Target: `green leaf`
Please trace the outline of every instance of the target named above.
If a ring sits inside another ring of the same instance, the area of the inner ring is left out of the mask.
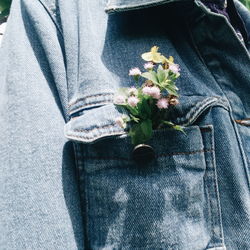
[[[143,121],[141,124],[141,129],[144,135],[145,139],[145,141],[149,140],[152,136],[152,121],[148,119],[148,120]]]
[[[137,145],[143,143],[144,143],[152,137],[152,123],[150,119],[146,120],[141,123],[133,125],[129,131],[129,135],[131,138],[132,144]]]
[[[167,121],[162,121],[162,123],[168,125],[169,127],[173,127],[174,125],[174,123]]]
[[[162,121],[163,124],[165,124],[171,128],[172,128],[179,131],[184,132],[182,133],[186,134],[184,130],[184,127],[179,125],[175,125],[175,124],[169,121]]]
[[[171,96],[172,95],[173,95],[177,97],[179,96],[177,92],[177,89],[175,85],[173,84],[169,84],[171,85],[167,85],[165,88]]]
[[[168,73],[166,70],[165,71],[161,65],[160,64],[157,70],[157,74],[158,82],[161,83],[165,81],[167,77]]]
[[[173,128],[178,131],[183,132],[185,134],[186,134],[184,130],[184,127],[179,125],[174,125]]]
[[[180,73],[174,73],[170,71],[169,70],[170,74],[169,72],[169,77],[172,81],[176,81],[177,77],[178,79],[180,75]]]
[[[130,114],[130,118],[135,122],[137,123],[141,120],[139,118],[134,116],[135,115]]]
[[[151,116],[151,110],[150,106],[148,102],[149,101],[148,96],[147,98],[143,98],[141,104],[139,111],[139,112],[143,119],[150,118]]]
[[[130,105],[125,105],[127,106],[124,106],[132,115],[137,116],[138,115],[138,111],[137,108],[129,106]]]
[[[144,142],[144,136],[141,130],[141,128],[140,124],[137,124],[133,125],[129,131],[129,135],[131,138],[132,144],[136,145]]]
[[[155,71],[151,71],[149,72],[145,72],[141,74],[141,76],[151,81],[156,84],[158,84],[158,82],[157,73]]]

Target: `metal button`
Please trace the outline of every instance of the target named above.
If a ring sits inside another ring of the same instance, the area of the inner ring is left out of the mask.
[[[155,158],[155,154],[154,150],[150,145],[144,144],[138,144],[134,149],[132,153],[132,156],[136,163],[140,164],[144,164],[148,163],[154,159]]]

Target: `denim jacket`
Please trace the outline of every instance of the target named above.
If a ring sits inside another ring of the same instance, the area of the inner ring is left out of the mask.
[[[0,51],[0,167],[0,232],[0,249],[12,250],[21,249],[86,249],[201,250],[245,250],[250,249],[250,192],[249,179],[250,167],[250,51],[249,47],[250,13],[239,1],[228,0],[229,13],[240,26],[244,42],[239,38],[232,25],[225,16],[212,12],[199,0],[83,0],[79,1],[47,0],[14,0]],[[139,167],[130,156],[133,148],[127,134],[113,122],[119,113],[113,104],[113,96],[118,88],[131,86],[133,82],[128,76],[128,70],[134,66],[142,66],[141,54],[149,50],[156,44],[164,55],[173,56],[181,68],[181,75],[176,84],[180,90],[180,104],[176,106],[172,115],[172,121],[185,127],[183,133],[166,129],[154,130],[152,139],[148,143],[155,151],[155,160]]]

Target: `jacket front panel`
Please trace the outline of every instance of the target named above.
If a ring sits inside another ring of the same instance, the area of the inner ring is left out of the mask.
[[[82,195],[84,207],[86,247],[94,249],[223,249],[242,249],[249,248],[247,240],[249,220],[249,144],[249,127],[237,125],[236,120],[241,120],[249,117],[249,79],[248,75],[249,55],[246,45],[240,41],[234,29],[225,17],[212,13],[200,2],[181,1],[173,3],[160,2],[140,4],[115,1],[115,3],[92,2],[81,3],[79,8],[86,11],[79,17],[79,56],[78,81],[70,91],[69,112],[73,119],[66,124],[65,131],[67,137],[76,142],[76,155],[82,183]],[[186,136],[166,131],[156,131],[150,143],[156,152],[156,160],[141,169],[131,158],[132,146],[124,131],[115,124],[114,120],[119,114],[113,104],[113,95],[118,88],[132,86],[133,82],[128,76],[128,70],[134,66],[144,67],[140,55],[156,44],[164,55],[172,55],[181,68],[181,76],[176,84],[180,90],[180,104],[173,113],[173,121],[185,126]],[[232,216],[236,210],[240,217]],[[104,14],[104,9],[109,13],[117,12],[109,15]]]

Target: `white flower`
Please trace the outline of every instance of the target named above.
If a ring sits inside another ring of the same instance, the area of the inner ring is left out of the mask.
[[[147,70],[149,70],[153,69],[154,65],[152,62],[149,62],[144,64],[144,68]]]
[[[167,109],[169,105],[168,100],[167,98],[162,98],[158,100],[157,103],[157,107],[160,109]]]
[[[131,76],[137,76],[141,75],[141,73],[140,69],[136,67],[137,68],[134,68],[130,69],[129,74]]]
[[[128,98],[128,104],[133,107],[135,107],[139,101],[139,99],[137,97],[133,96],[132,96]]]
[[[135,95],[135,97],[138,93],[138,90],[134,87],[132,87],[128,89],[129,96],[130,95]]]
[[[169,70],[176,74],[178,74],[180,70],[180,68],[178,64],[171,63],[169,66]]]
[[[116,96],[115,95],[114,102],[115,104],[120,105],[127,103],[126,102],[126,100],[124,96],[120,95]]]

